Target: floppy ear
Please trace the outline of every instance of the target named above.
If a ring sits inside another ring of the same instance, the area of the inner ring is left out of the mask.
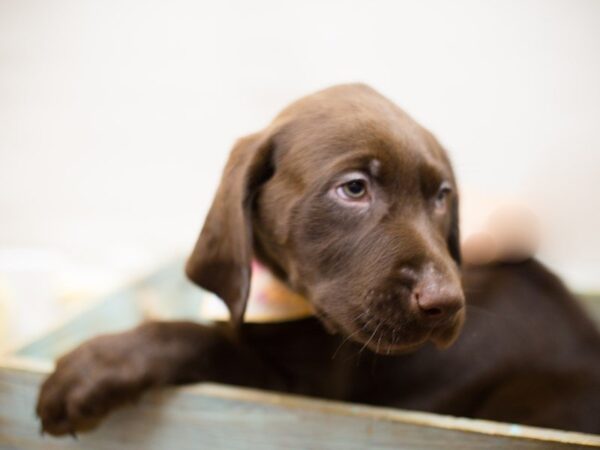
[[[457,195],[452,203],[450,212],[451,216],[450,221],[450,228],[447,240],[448,249],[452,257],[456,262],[460,266],[462,258],[461,255],[460,239],[459,218],[459,203]]]
[[[214,293],[224,301],[230,312],[231,320],[234,326],[239,326],[243,319],[250,287],[252,251],[252,203],[258,187],[272,175],[270,140],[261,139],[261,135],[252,135],[237,142],[230,155],[222,176],[221,182],[194,249],[186,265],[186,274],[195,283],[201,287]]]

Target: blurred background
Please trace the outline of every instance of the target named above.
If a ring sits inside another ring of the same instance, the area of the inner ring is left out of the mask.
[[[537,1],[321,1],[317,2],[237,1],[202,2],[182,1],[0,0],[0,348],[12,338],[30,337],[79,304],[190,251],[202,223],[234,139],[264,127],[283,106],[300,96],[335,83],[364,81],[388,96],[437,135],[450,152],[462,191],[463,236],[485,225],[493,209],[508,202],[525,205],[537,215],[542,235],[539,257],[564,277],[570,287],[580,292],[600,291],[600,128],[600,2],[591,0]]]

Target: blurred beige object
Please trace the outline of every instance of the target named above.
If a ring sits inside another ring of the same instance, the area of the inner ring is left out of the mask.
[[[244,320],[248,322],[273,322],[297,319],[310,316],[313,312],[309,302],[303,297],[287,288],[283,283],[278,280],[263,266],[255,261],[252,266],[252,276],[250,292]],[[200,317],[204,320],[229,321],[229,312],[222,301],[214,295],[210,295],[200,304]]]
[[[3,318],[0,322],[2,329],[2,341],[0,347],[5,348],[13,345],[17,342],[30,338],[46,329],[48,324],[58,319],[60,311],[55,298],[56,288],[51,270],[57,259],[48,252],[29,249],[5,249],[0,252],[0,299]]]
[[[7,308],[8,298],[8,294],[5,283],[0,275],[0,352],[1,354],[8,344],[8,312]]]
[[[127,282],[131,277],[132,270],[119,270],[119,258],[114,258],[104,262],[93,258],[75,257],[71,254],[53,249],[32,247],[26,248],[14,247],[12,248],[0,248],[0,351],[38,336],[71,314],[85,307],[87,303],[98,296]]]
[[[468,264],[486,264],[494,262],[516,262],[524,260],[535,255],[539,248],[541,239],[541,229],[539,221],[532,209],[518,201],[505,200],[501,201],[491,198],[480,197],[475,200],[471,197],[471,202],[464,213],[466,216],[465,221],[462,248],[464,262]]]
[[[540,245],[540,237],[541,233],[539,221],[535,215],[530,209],[523,205],[515,204],[507,204],[497,209],[493,212],[488,220],[488,231],[496,243],[496,260],[508,262],[517,262],[526,259],[535,255]]]

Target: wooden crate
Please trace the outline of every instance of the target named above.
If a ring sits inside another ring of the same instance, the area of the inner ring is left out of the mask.
[[[34,414],[35,399],[42,379],[51,370],[53,359],[83,340],[96,334],[127,329],[147,317],[178,318],[198,318],[198,307],[206,294],[184,281],[181,262],[177,261],[125,290],[109,295],[39,339],[21,346],[10,355],[0,359],[0,449],[185,449],[189,448],[226,449],[362,449],[373,448],[408,449],[562,449],[600,447],[600,436],[408,411],[335,402],[206,383],[148,394],[138,403],[115,412],[93,432],[80,435],[77,440],[69,437],[59,439],[39,434],[39,424]]]

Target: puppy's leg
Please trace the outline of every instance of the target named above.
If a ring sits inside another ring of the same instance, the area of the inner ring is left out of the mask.
[[[101,336],[88,341],[58,360],[55,370],[43,384],[38,398],[37,413],[41,419],[43,430],[55,435],[59,435],[92,429],[109,412],[116,407],[134,400],[147,390],[155,387],[200,381],[212,381],[260,387],[268,386],[275,388],[280,384],[275,375],[247,350],[237,343],[226,327],[210,327],[188,322],[149,322],[127,332]]]

